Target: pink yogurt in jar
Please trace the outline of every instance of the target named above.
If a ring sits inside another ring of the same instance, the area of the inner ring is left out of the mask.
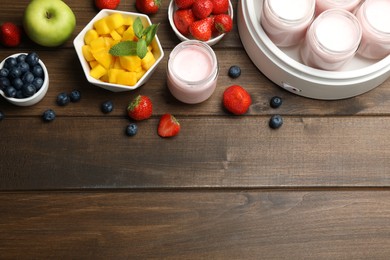
[[[167,84],[169,89],[173,96],[184,103],[193,104],[199,103],[204,101],[210,97],[216,88],[218,75],[218,62],[215,54],[211,47],[205,43],[195,40],[191,40],[187,41],[183,41],[174,48],[169,57],[167,72]]]
[[[362,0],[317,0],[316,3],[316,14],[318,15],[326,10],[331,9],[337,8],[346,10],[350,12],[354,12],[357,8],[361,1]]]
[[[357,52],[362,56],[366,58],[373,59],[380,59],[385,57],[390,54],[390,0],[366,0],[357,11],[356,15],[361,24],[363,34],[361,44]]]
[[[307,29],[313,20],[314,18],[315,4],[315,0],[264,0],[262,14],[260,20],[261,25],[268,36],[274,44],[280,47],[289,47],[298,44],[303,39]]]
[[[362,34],[360,25],[356,17],[351,13],[342,9],[329,9],[318,16],[314,21],[308,30],[305,40],[301,48],[300,53],[304,64],[316,68],[327,70],[338,70],[348,61],[354,56],[361,40]]]

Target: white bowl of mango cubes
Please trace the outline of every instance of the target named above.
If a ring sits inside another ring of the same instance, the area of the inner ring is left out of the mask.
[[[148,52],[145,58],[141,59],[137,56],[113,56],[108,52],[112,46],[121,41],[131,40],[132,24],[138,16],[145,28],[152,24],[148,16],[143,14],[113,10],[103,9],[98,13],[74,39],[73,44],[86,77],[90,83],[107,90],[115,92],[120,92],[133,90],[145,84],[151,76],[163,58],[164,54],[161,44],[156,34],[154,38],[148,46]]]

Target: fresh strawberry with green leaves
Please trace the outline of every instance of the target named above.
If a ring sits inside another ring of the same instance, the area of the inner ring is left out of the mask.
[[[213,4],[211,0],[198,0],[193,3],[192,8],[194,15],[197,19],[203,19],[209,17],[212,12],[213,8]]]
[[[174,12],[174,14],[173,18],[176,29],[182,34],[184,35],[188,35],[189,33],[189,27],[194,21],[195,23],[195,18],[193,14],[192,9],[179,9]]]
[[[175,5],[176,3],[177,8],[182,9],[186,9],[191,8],[193,4],[196,0],[175,0]]]
[[[116,9],[120,3],[120,0],[95,0],[95,5],[99,10],[106,9]]]
[[[153,108],[152,102],[149,97],[143,95],[139,95],[133,99],[129,104],[127,108],[127,112],[129,117],[133,119],[138,121],[147,119],[151,117]]]
[[[161,0],[136,0],[136,8],[137,8],[139,12],[146,14],[154,14],[158,12],[160,8],[161,4]]]
[[[226,109],[230,112],[236,115],[240,115],[245,114],[248,110],[252,102],[251,97],[247,91],[241,86],[237,85],[232,85],[225,90],[223,94],[223,104]]]
[[[213,4],[213,7],[212,14],[216,15],[219,14],[224,14],[228,12],[229,6],[229,0],[211,0]]]
[[[225,33],[227,33],[231,31],[233,27],[233,22],[231,16],[227,14],[219,14],[214,17],[214,25],[218,32],[222,34]]]
[[[21,30],[19,26],[11,22],[4,22],[0,27],[0,40],[1,44],[7,47],[17,47],[21,42]]]
[[[162,137],[172,137],[177,135],[180,131],[181,126],[177,119],[172,115],[168,113],[163,115],[160,118],[158,126],[158,135]]]
[[[196,39],[202,41],[207,41],[211,38],[212,34],[212,29],[213,19],[210,17],[199,20],[198,20],[194,22],[190,25],[189,30],[190,34]]]

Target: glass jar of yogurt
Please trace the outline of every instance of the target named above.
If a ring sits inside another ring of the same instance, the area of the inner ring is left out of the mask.
[[[362,0],[317,0],[316,3],[316,14],[318,15],[323,12],[329,9],[343,9],[353,13],[358,7],[361,1]]]
[[[169,56],[167,68],[167,84],[170,91],[175,98],[185,103],[194,104],[202,102],[208,99],[213,93],[216,88],[219,70],[217,58],[212,48],[207,44],[203,42],[195,40],[191,40],[187,41],[183,41],[174,48]]]

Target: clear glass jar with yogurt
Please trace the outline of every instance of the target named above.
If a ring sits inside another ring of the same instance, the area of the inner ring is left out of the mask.
[[[194,104],[202,102],[208,99],[213,93],[216,88],[219,70],[218,61],[214,51],[210,46],[203,42],[195,40],[191,40],[187,41],[183,41],[174,48],[170,54],[167,67],[167,84],[170,91],[175,98],[185,103]]]
[[[315,0],[264,0],[262,14],[260,20],[261,25],[268,36],[274,44],[280,47],[287,47],[297,45],[303,39],[307,29],[313,20],[315,13]]]
[[[303,63],[311,67],[333,71],[338,70],[355,55],[360,43],[362,35],[362,31],[359,22],[355,16],[351,13],[342,9],[329,9],[318,16],[311,25],[307,32],[305,40],[301,48],[300,52]]]
[[[390,54],[390,0],[366,0],[360,7],[357,11],[356,15],[361,25],[363,34],[361,44],[357,52],[362,56],[366,58],[373,59],[381,59],[385,57]]]
[[[361,1],[362,0],[316,0],[316,14],[318,15],[323,12],[329,9],[335,9],[335,8],[339,9],[343,9],[353,13],[358,7]]]

